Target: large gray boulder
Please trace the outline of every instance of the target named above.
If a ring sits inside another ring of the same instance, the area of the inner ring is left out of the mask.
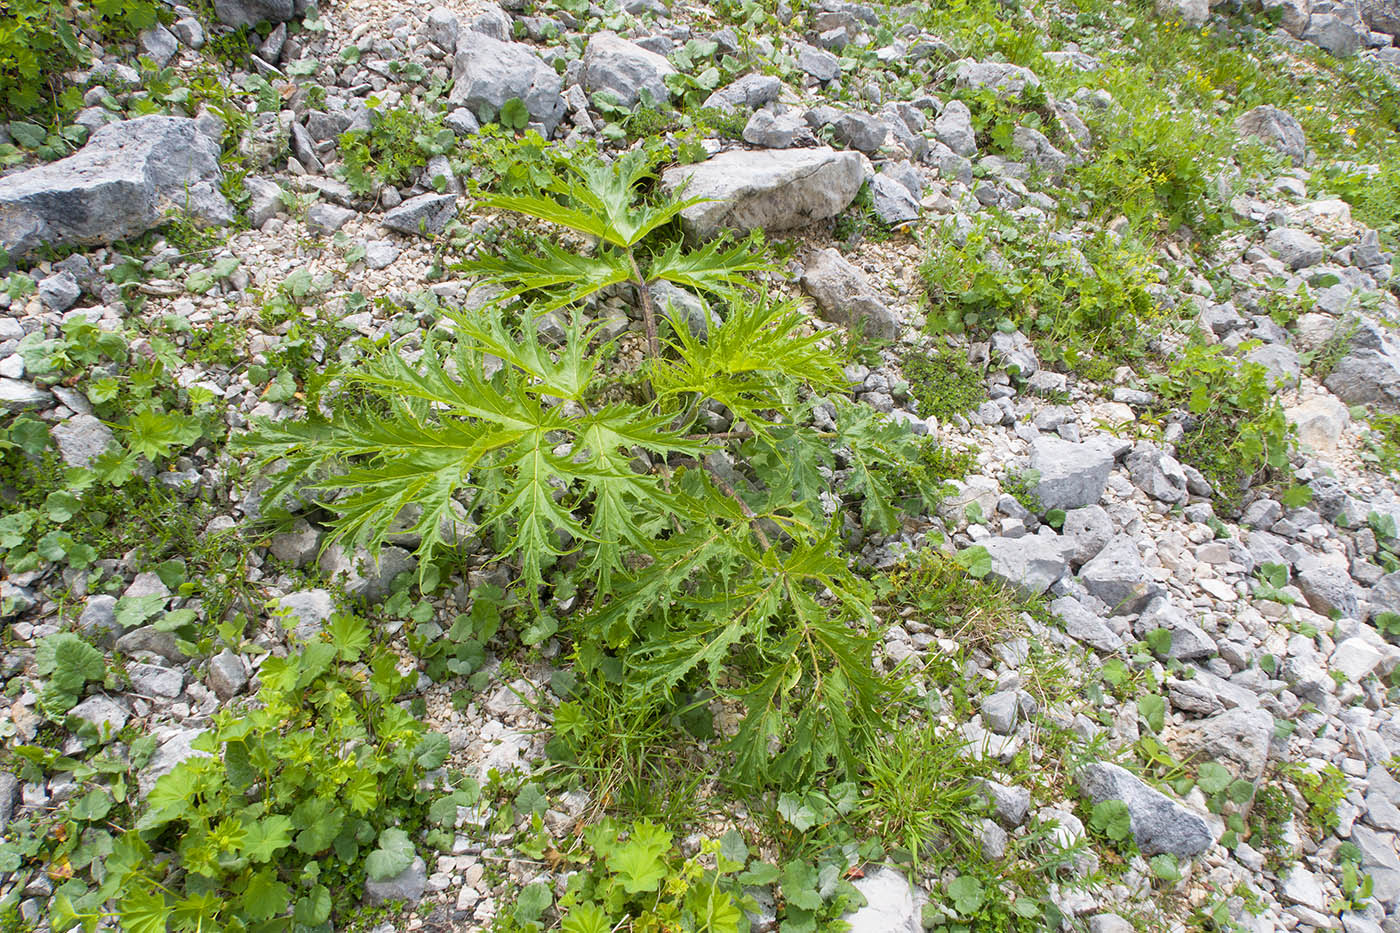
[[[85,147],[72,156],[0,179],[0,246],[18,259],[40,245],[102,245],[144,233],[174,214],[183,214],[200,223],[221,224],[232,220],[232,210],[216,186],[221,179],[218,144],[203,133],[194,119],[152,115],[110,124],[96,131]]]
[[[891,341],[898,335],[899,319],[876,294],[864,273],[848,262],[835,249],[827,248],[815,251],[808,257],[801,278],[802,287],[814,299],[824,320],[852,328],[861,328],[866,336]]]
[[[1314,13],[1310,18],[1306,29],[1301,36],[1302,40],[1316,45],[1337,57],[1348,57],[1356,53],[1362,46],[1363,39],[1356,29],[1341,17],[1331,13]]]
[[[1303,165],[1306,153],[1306,142],[1303,128],[1297,119],[1285,111],[1269,105],[1260,105],[1239,116],[1234,123],[1234,129],[1241,137],[1253,137],[1274,148],[1291,159],[1295,165]]]
[[[1392,36],[1400,36],[1400,0],[1361,0],[1360,4],[1362,18],[1371,30]]]
[[[664,76],[675,73],[674,67],[662,56],[621,38],[613,32],[603,31],[590,36],[583,59],[582,86],[590,94],[601,92],[610,93],[621,106],[633,107],[648,97],[654,106],[666,106],[670,99]]]
[[[220,22],[233,27],[254,26],[262,22],[278,23],[290,21],[297,12],[295,0],[214,0],[214,11]]]
[[[1353,350],[1336,364],[1324,383],[1327,389],[1347,404],[1372,404],[1387,412],[1400,412],[1400,358],[1376,349],[1361,348]]]
[[[745,233],[759,227],[771,232],[785,231],[836,216],[853,201],[864,180],[863,158],[858,154],[821,147],[801,150],[727,151],[698,164],[670,168],[663,173],[663,187],[672,194],[682,191],[684,197],[702,197],[710,200],[687,207],[681,214],[683,230],[692,241],[706,241],[725,228]]]
[[[1181,858],[1188,858],[1206,851],[1215,841],[1211,828],[1204,818],[1152,788],[1121,767],[1109,763],[1097,762],[1083,766],[1075,776],[1080,792],[1095,804],[1111,799],[1122,800],[1130,813],[1132,834],[1145,857],[1167,852]]]
[[[518,98],[524,103],[532,120],[542,125],[546,135],[552,134],[564,113],[565,105],[561,92],[563,84],[561,77],[525,44],[502,41],[469,29],[458,37],[453,72],[454,84],[449,100],[453,103],[465,106],[483,123],[494,122],[507,100]]]
[[[1095,504],[1099,501],[1115,461],[1115,447],[1098,441],[1077,443],[1047,436],[1032,441],[1030,467],[1039,477],[1034,491],[1044,509],[1074,509]]]

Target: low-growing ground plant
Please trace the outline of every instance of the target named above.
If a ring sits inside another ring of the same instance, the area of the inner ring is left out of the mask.
[[[1217,502],[1228,508],[1235,506],[1245,490],[1286,467],[1293,435],[1267,369],[1261,364],[1225,355],[1221,347],[1192,342],[1170,362],[1167,374],[1150,380],[1164,399],[1173,404],[1184,405],[1194,419],[1177,449],[1182,459],[1200,471],[1210,483]]]
[[[117,918],[125,929],[230,929],[270,923],[316,928],[357,899],[365,877],[381,881],[402,873],[418,854],[409,833],[421,826],[435,791],[420,785],[420,776],[442,765],[448,750],[447,737],[429,732],[395,701],[417,676],[399,673],[397,656],[372,644],[366,622],[344,614],[329,621],[326,638],[306,644],[284,658],[267,658],[261,666],[257,708],[216,714],[213,727],[193,744],[197,753],[154,782],[134,824],[111,836],[90,885],[78,880],[55,893],[51,923],[60,931],[78,924],[91,931],[108,915],[104,905],[114,900]]]
[[[988,219],[965,230],[946,223],[929,236],[921,272],[930,306],[928,328],[934,333],[970,333],[981,337],[994,330],[1020,330],[1032,339],[1045,362],[1079,372],[1091,379],[1104,379],[1115,365],[1138,360],[1145,350],[1149,325],[1161,316],[1146,286],[1153,281],[1150,256],[1142,246],[1101,233],[1075,244],[1049,227],[1029,228],[1008,216],[993,212]]]
[[[382,185],[402,185],[413,180],[415,175],[432,157],[448,153],[456,147],[456,136],[450,128],[445,127],[440,116],[434,115],[425,116],[406,105],[396,108],[372,112],[370,130],[346,132],[340,138],[344,177],[353,192],[362,195],[369,194]]]
[[[987,397],[982,374],[968,360],[966,354],[955,350],[942,350],[929,354],[912,354],[901,360],[901,368],[909,385],[909,391],[918,402],[918,413],[924,417],[934,417],[943,420],[975,410]]]
[[[53,107],[64,72],[84,62],[88,54],[78,43],[77,32],[85,28],[104,38],[129,38],[157,24],[163,7],[152,0],[100,0],[76,5],[54,0],[9,0],[0,11],[0,103],[0,114],[9,117],[33,114]]]

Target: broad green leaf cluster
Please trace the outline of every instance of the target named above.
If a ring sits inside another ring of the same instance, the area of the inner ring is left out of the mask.
[[[54,929],[97,929],[110,901],[124,930],[287,930],[325,925],[337,900],[355,897],[365,876],[377,881],[401,873],[417,855],[409,832],[421,824],[431,791],[419,787],[421,775],[440,766],[448,751],[445,737],[431,733],[395,701],[414,677],[398,673],[396,656],[382,648],[368,650],[367,625],[361,620],[340,616],[326,639],[303,645],[289,656],[264,660],[256,708],[218,713],[212,727],[193,743],[195,752],[153,783],[134,826],[115,837],[94,828],[107,839],[93,887],[59,888],[54,899]],[[77,675],[90,677],[101,668],[101,656],[85,659]],[[57,671],[74,663],[60,656],[54,663]]]

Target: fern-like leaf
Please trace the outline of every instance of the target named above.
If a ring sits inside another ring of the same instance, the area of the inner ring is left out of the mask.
[[[588,561],[605,587],[630,552],[645,551],[670,505],[657,477],[633,469],[636,448],[660,457],[701,455],[705,446],[682,435],[668,417],[623,405],[568,411],[558,400],[581,400],[597,368],[597,350],[589,350],[590,333],[577,318],[567,328],[565,346],[552,356],[534,340],[514,338],[500,321],[458,314],[453,332],[428,341],[416,361],[390,350],[348,380],[378,394],[384,403],[375,415],[341,414],[328,423],[262,424],[244,443],[259,453],[265,465],[281,460],[285,471],[274,491],[284,493],[303,483],[336,494],[320,503],[337,515],[331,540],[345,538],[376,553],[411,505],[421,510],[408,530],[420,536],[420,568],[447,542],[440,531],[458,519],[462,497],[483,511],[482,523],[498,531],[498,558],[518,561],[522,578],[533,585],[543,581],[546,560],[584,546],[592,552]],[[484,376],[484,356],[489,352],[508,367],[494,379]]]
[[[461,262],[457,267],[460,271],[479,276],[506,289],[498,300],[502,301],[540,291],[546,297],[533,308],[537,314],[560,309],[577,303],[606,287],[627,280],[632,272],[625,256],[611,249],[603,249],[590,256],[585,256],[545,240],[538,240],[535,245],[538,252],[532,253],[516,245],[503,246],[497,255]]]
[[[652,280],[664,280],[699,291],[721,294],[735,287],[752,284],[745,277],[747,273],[772,269],[772,267],[755,248],[749,239],[730,244],[718,239],[709,242],[694,250],[683,250],[680,241],[674,242],[648,265],[648,277]]]
[[[696,397],[713,400],[727,407],[736,419],[747,421],[756,434],[765,435],[770,420],[761,412],[796,407],[794,388],[803,383],[820,392],[842,387],[845,381],[836,357],[818,344],[819,335],[800,333],[805,319],[796,303],[775,301],[762,295],[758,299],[737,298],[730,305],[727,320],[711,331],[706,341],[692,335],[684,323],[672,320],[674,337],[670,343],[678,358],[657,363],[654,384],[659,398]]]

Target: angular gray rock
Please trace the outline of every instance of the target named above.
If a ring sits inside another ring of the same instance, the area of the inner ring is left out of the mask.
[[[1320,263],[1324,254],[1322,246],[1309,234],[1293,228],[1280,227],[1272,230],[1265,236],[1264,247],[1274,254],[1291,269],[1296,270]]]
[[[13,818],[16,808],[21,796],[21,786],[18,777],[9,771],[0,772],[0,832],[4,832]]]
[[[1296,578],[1297,584],[1311,609],[1324,615],[1338,614],[1346,618],[1356,619],[1359,615],[1359,596],[1356,586],[1345,568],[1310,557],[1299,562]]]
[[[855,329],[861,328],[866,336],[890,341],[898,335],[899,319],[876,295],[864,273],[848,262],[832,247],[812,252],[807,259],[800,281],[803,288],[815,300],[823,319]]]
[[[130,720],[131,714],[123,704],[109,697],[99,694],[87,698],[69,710],[68,715],[93,725],[100,734],[114,734],[121,731]]]
[[[1076,640],[1104,653],[1112,653],[1123,649],[1123,641],[1108,625],[1080,602],[1072,597],[1065,596],[1057,599],[1050,606],[1051,610],[1061,621],[1067,634]]]
[[[1044,509],[1074,509],[1098,503],[1115,461],[1114,447],[1100,442],[1075,443],[1052,437],[1038,437],[1031,444],[1030,469],[1040,475],[1034,491]]]
[[[225,649],[210,659],[207,676],[208,684],[218,698],[223,701],[228,701],[243,691],[249,680],[248,671],[242,659],[229,649]]]
[[[665,76],[676,73],[675,69],[665,57],[619,37],[615,32],[603,31],[590,36],[583,58],[582,86],[590,95],[600,92],[610,93],[618,104],[628,107],[635,106],[649,98],[652,106],[666,108],[669,102],[669,91],[665,82]]]
[[[797,65],[799,69],[818,81],[824,83],[834,80],[840,73],[840,60],[832,53],[808,45],[797,43]]]
[[[756,110],[778,100],[782,90],[782,82],[776,76],[757,74],[751,74],[740,78],[728,85],[713,92],[705,101],[703,106],[730,113],[742,110]]]
[[[935,137],[959,155],[965,157],[972,157],[977,151],[975,133],[969,108],[962,101],[954,100],[948,102],[943,111],[932,124]]]
[[[1020,151],[1024,160],[1052,179],[1056,179],[1063,175],[1069,163],[1069,157],[1053,145],[1041,131],[1028,127],[1018,126],[1013,130],[1013,143]]]
[[[65,271],[45,278],[38,283],[38,293],[44,307],[50,310],[60,312],[68,310],[76,303],[81,295],[81,289],[75,277],[70,273]]]
[[[1072,564],[1078,566],[1093,558],[1114,535],[1113,523],[1106,510],[1096,504],[1067,510],[1061,533],[1070,547],[1066,557]]]
[[[1001,735],[1010,735],[1015,729],[1019,716],[1019,697],[1015,690],[1006,690],[989,695],[982,700],[979,710],[984,724],[992,731]]]
[[[650,284],[649,289],[653,304],[659,315],[664,316],[674,315],[685,324],[691,334],[697,337],[703,337],[708,334],[712,320],[718,321],[718,314],[704,299],[693,293],[664,280],[660,280]]]
[[[1294,165],[1302,166],[1306,155],[1306,142],[1303,128],[1296,118],[1285,111],[1270,105],[1260,105],[1239,116],[1234,123],[1234,129],[1240,136],[1256,138],[1290,158]]]
[[[1203,817],[1150,787],[1126,770],[1114,764],[1095,762],[1082,767],[1076,775],[1076,781],[1082,794],[1095,804],[1110,799],[1122,800],[1128,809],[1134,838],[1143,855],[1148,856],[1168,852],[1180,858],[1189,858],[1207,850],[1216,841],[1211,828]]]
[[[1129,922],[1116,914],[1106,913],[1093,916],[1089,921],[1089,933],[1134,933],[1135,927]]]
[[[1338,57],[1348,57],[1355,54],[1362,46],[1362,38],[1355,29],[1340,17],[1331,13],[1313,13],[1301,37],[1303,41],[1314,44]]]
[[[383,227],[406,234],[430,237],[440,234],[457,215],[457,198],[451,194],[427,193],[410,198],[384,215],[381,221]]]
[[[1079,578],[1089,592],[1108,606],[1111,614],[1125,614],[1138,612],[1164,590],[1153,580],[1140,555],[1134,537],[1119,533],[1091,560],[1080,568]]]
[[[1172,635],[1166,655],[1167,659],[1186,660],[1210,657],[1218,651],[1217,643],[1192,621],[1182,609],[1165,598],[1154,598],[1143,611],[1136,624],[1138,634],[1143,637],[1155,629],[1164,629]]]
[[[524,43],[504,42],[478,32],[469,30],[459,35],[453,69],[454,86],[448,100],[469,108],[482,123],[494,122],[506,102],[513,98],[522,99],[532,120],[542,125],[545,136],[552,135],[564,113],[565,105],[562,95],[562,78]]]
[[[162,667],[157,665],[140,663],[128,663],[127,672],[130,679],[133,691],[139,695],[150,698],[176,698],[182,694],[184,686],[184,675],[179,669]]]
[[[1006,585],[1027,596],[1039,596],[1064,575],[1068,568],[1059,543],[1054,536],[1035,535],[1018,538],[995,537],[983,540],[978,545],[985,548],[991,559],[991,568],[986,579]]]
[[[1262,709],[1231,709],[1209,718],[1172,727],[1166,733],[1165,740],[1181,757],[1198,761],[1215,761],[1227,767],[1236,778],[1257,782],[1264,773],[1275,726],[1273,715]]]
[[[1246,352],[1244,359],[1264,367],[1270,385],[1275,388],[1286,389],[1296,386],[1301,374],[1301,361],[1297,352],[1284,344],[1262,344]]]
[[[1296,38],[1300,37],[1306,29],[1311,15],[1311,0],[1262,0],[1262,7],[1267,11],[1282,8],[1280,24],[1286,32]]]
[[[952,64],[948,69],[958,88],[986,88],[994,90],[1001,96],[1017,96],[1027,88],[1040,87],[1040,79],[1030,69],[1013,64],[998,62],[981,62],[970,59],[963,59]]]
[[[992,814],[1002,825],[1013,828],[1022,825],[1027,819],[1031,798],[1029,789],[1019,786],[1004,785],[987,779],[976,779],[974,783],[979,795],[986,799],[991,809]]]
[[[115,617],[116,596],[100,594],[89,597],[78,620],[77,629],[96,644],[103,647],[112,645],[123,629]]]
[[[355,216],[356,212],[348,208],[325,202],[319,202],[311,206],[307,213],[307,226],[315,232],[328,235],[336,232]]]
[[[1400,0],[1361,0],[1360,4],[1362,19],[1371,30],[1394,37],[1400,35]]]
[[[811,131],[801,116],[793,111],[778,113],[766,108],[755,110],[744,129],[742,138],[751,145],[774,149],[785,149],[802,142],[814,140]]]
[[[154,115],[113,123],[99,129],[79,152],[67,158],[0,178],[0,245],[17,259],[40,245],[103,245],[146,232],[172,215],[185,214],[201,224],[223,224],[232,220],[231,207],[216,188],[221,176],[219,145],[202,133],[196,120]]]
[[[1179,462],[1149,441],[1144,440],[1137,443],[1127,457],[1125,463],[1134,484],[1152,498],[1171,504],[1184,503],[1188,497],[1187,477]]]
[[[873,211],[878,219],[884,224],[891,226],[910,222],[919,218],[920,208],[919,200],[905,186],[890,175],[883,172],[874,176],[870,183],[870,191]]]
[[[53,395],[46,390],[40,389],[26,381],[8,378],[0,378],[0,412],[14,413],[24,411],[46,409],[53,406],[55,400]]]
[[[214,0],[214,11],[219,20],[224,24],[235,27],[246,26],[255,26],[262,22],[271,22],[276,23],[290,21],[296,13],[296,0]]]
[[[663,186],[669,194],[684,190],[684,197],[703,197],[711,200],[688,207],[682,214],[682,228],[692,241],[705,241],[724,228],[745,232],[761,227],[770,232],[789,230],[836,216],[852,202],[864,181],[863,159],[857,154],[821,147],[801,150],[729,151],[693,165],[674,167],[663,172]]]
[[[290,627],[295,638],[300,641],[310,640],[320,633],[335,611],[335,605],[329,592],[321,588],[291,593],[278,600],[277,610],[286,614],[287,618],[284,624]]]
[[[77,414],[51,429],[51,435],[57,445],[63,462],[72,467],[86,468],[103,453],[114,440],[114,436],[110,429],[97,418],[88,414]]]
[[[837,142],[872,156],[877,155],[887,144],[891,137],[891,126],[883,119],[861,111],[853,111],[841,114],[834,124],[834,136]]]
[[[349,553],[338,543],[330,546],[320,555],[319,564],[328,579],[335,579],[343,574],[345,590],[350,595],[372,601],[381,599],[388,595],[393,580],[401,573],[413,570],[417,565],[417,559],[403,549],[395,546],[382,547],[377,561],[367,553],[360,551]]]
[[[1327,389],[1347,404],[1373,404],[1387,412],[1400,412],[1400,357],[1371,348],[1354,349],[1339,360],[1324,383]]]
[[[127,655],[136,656],[141,652],[158,656],[168,662],[178,664],[188,659],[186,655],[179,647],[174,633],[160,630],[153,625],[144,625],[127,632],[117,639],[115,647],[120,652]]]

